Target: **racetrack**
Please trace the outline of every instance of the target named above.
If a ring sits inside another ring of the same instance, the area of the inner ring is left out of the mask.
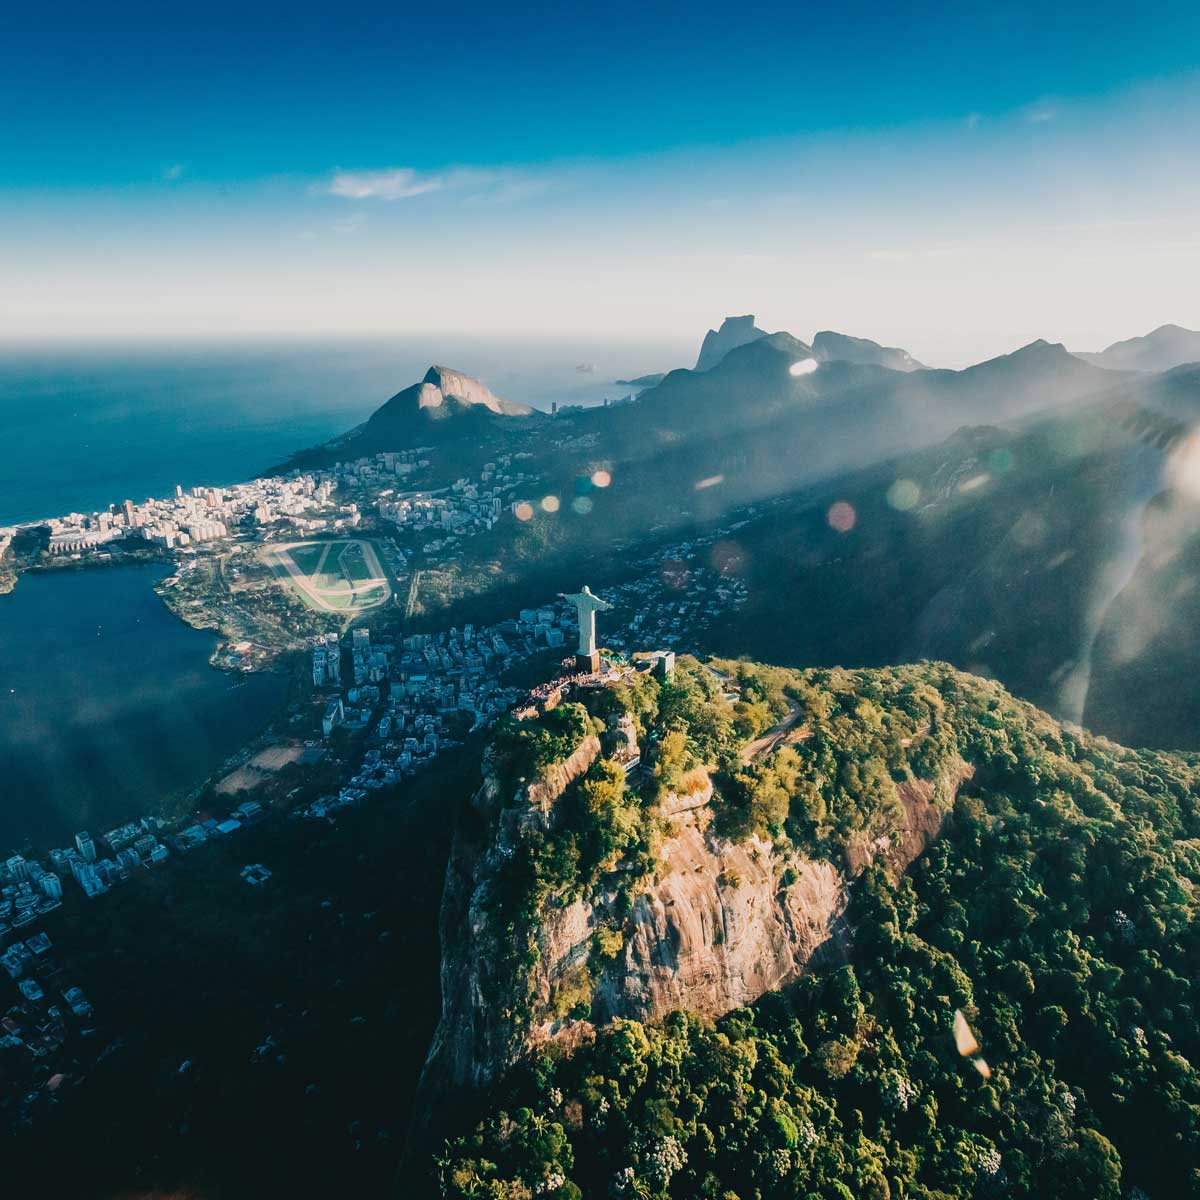
[[[300,542],[271,546],[266,549],[265,559],[294,589],[309,606],[319,611],[346,615],[377,607],[387,602],[392,597],[392,587],[373,544],[366,540],[350,539],[325,542]],[[307,571],[296,562],[297,558],[308,567]]]

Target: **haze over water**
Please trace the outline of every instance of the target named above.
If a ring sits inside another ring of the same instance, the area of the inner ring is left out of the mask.
[[[0,773],[0,852],[16,850],[29,839],[38,848],[69,843],[76,829],[106,830],[127,819],[157,810],[163,798],[196,786],[275,715],[287,685],[280,675],[230,676],[207,665],[215,637],[186,626],[168,611],[151,588],[166,570],[153,565],[96,568],[23,576],[13,593],[0,597]]]
[[[0,350],[0,423],[6,447],[0,462],[0,526],[169,493],[175,485],[236,483],[273,466],[298,450],[345,432],[438,361],[478,376],[503,396],[548,409],[551,403],[595,403],[624,393],[611,381],[691,362],[693,347],[584,345],[415,338],[406,341],[229,345],[48,347]],[[284,693],[280,677],[254,676],[244,683],[207,665],[214,639],[177,621],[151,590],[163,569],[130,567],[23,575],[13,593],[0,600],[0,849],[66,843],[79,828],[103,829],[158,808],[163,798],[195,787],[271,719]]]
[[[684,345],[626,346],[417,337],[402,340],[123,347],[112,345],[0,348],[0,422],[6,450],[0,460],[0,526],[170,493],[175,485],[227,484],[243,480],[280,463],[294,452],[333,437],[358,424],[394,393],[418,380],[434,362],[480,377],[501,396],[549,409],[551,403],[593,403],[625,393],[611,381],[691,363],[696,349]]]

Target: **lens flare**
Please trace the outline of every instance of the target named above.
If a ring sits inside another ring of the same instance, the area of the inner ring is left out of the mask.
[[[594,487],[599,488],[606,488],[611,484],[612,478],[611,473],[605,469],[598,469],[591,474],[591,481]]]
[[[1192,498],[1200,496],[1200,434],[1194,432],[1179,441],[1168,456],[1166,471],[1166,477],[1173,486]]]
[[[550,494],[545,496],[541,501],[541,506],[544,511],[548,513],[554,513],[558,511],[560,506],[560,501],[557,495]]]
[[[686,586],[691,577],[691,569],[682,561],[675,558],[664,561],[660,569],[661,578],[666,586],[674,590],[681,590]]]
[[[978,1054],[980,1050],[980,1045],[961,1009],[956,1009],[952,1025],[957,1052],[964,1057],[969,1057]]]
[[[894,509],[898,511],[909,511],[917,505],[920,499],[920,488],[914,481],[902,478],[896,480],[887,491],[887,502]]]
[[[711,553],[711,564],[719,572],[726,575],[741,573],[746,563],[746,553],[738,543],[730,540],[725,540],[716,543],[713,547]]]
[[[515,506],[514,514],[519,521],[526,522],[533,518],[534,512],[533,506],[528,502],[522,501]]]
[[[724,474],[719,474],[699,480],[695,483],[694,489],[698,491],[707,489],[721,484],[724,480]]]
[[[813,373],[817,370],[819,365],[816,360],[811,358],[798,361],[792,364],[789,368],[789,373],[794,377],[806,376]]]
[[[827,520],[831,528],[840,533],[848,533],[855,527],[857,520],[857,514],[852,505],[845,501],[837,501],[828,509]]]
[[[977,489],[984,486],[990,482],[992,477],[989,473],[984,472],[975,475],[967,479],[960,484],[958,490],[962,493],[966,493]]]
[[[593,505],[593,501],[585,496],[577,496],[572,502],[571,507],[574,512],[580,515],[587,515],[592,511]]]

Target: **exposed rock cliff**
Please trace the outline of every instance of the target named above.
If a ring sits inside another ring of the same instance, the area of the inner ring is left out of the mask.
[[[422,381],[396,394],[369,419],[367,427],[381,421],[394,421],[422,413],[429,417],[442,415],[438,410],[456,406],[467,409],[484,409],[496,415],[517,416],[528,415],[533,411],[527,406],[507,401],[495,395],[481,382],[450,368],[435,365],[429,368]]]
[[[595,736],[586,738],[568,759],[525,789],[518,803],[510,805],[493,760],[485,756],[484,780],[456,834],[450,858],[440,920],[443,955],[441,971],[442,1013],[427,1060],[426,1075],[438,1083],[478,1087],[519,1054],[520,1044],[514,1046],[514,1027],[521,998],[513,995],[514,980],[491,915],[492,884],[499,865],[514,854],[526,827],[547,827],[554,800],[596,760],[601,748]]]
[[[573,781],[584,775],[600,754],[600,742],[591,736],[536,784],[520,789],[514,803],[491,763],[452,851],[442,913],[442,1014],[426,1067],[426,1092],[483,1085],[531,1050],[551,1042],[569,1048],[591,1037],[596,1025],[621,1017],[653,1022],[682,1007],[715,1018],[795,979],[814,961],[841,961],[849,949],[850,931],[843,920],[850,879],[879,857],[897,871],[905,869],[933,840],[958,784],[971,773],[961,763],[938,782],[913,780],[896,789],[903,815],[884,833],[865,833],[848,849],[846,869],[757,835],[738,842],[713,832],[713,783],[665,795],[656,812],[665,825],[652,875],[625,889],[620,865],[592,894],[558,902],[552,897],[538,915],[527,952],[519,947],[521,971],[511,972],[512,952],[494,918],[497,868],[517,852],[523,831],[553,828],[556,804]],[[597,952],[598,937],[610,938],[605,952]]]
[[[704,338],[694,371],[706,371],[719,364],[730,351],[751,342],[767,336],[766,331],[756,328],[754,315],[746,315],[725,318],[719,330],[709,330]]]
[[[476,451],[484,457],[490,452],[487,443],[534,424],[542,415],[531,407],[499,397],[483,383],[459,371],[434,364],[419,381],[391,396],[363,423],[330,442],[297,455],[287,467],[306,467],[378,452],[410,449],[422,445],[456,445]]]

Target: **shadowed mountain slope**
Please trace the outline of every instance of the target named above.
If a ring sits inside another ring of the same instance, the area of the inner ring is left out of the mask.
[[[910,371],[925,369],[924,365],[902,349],[883,346],[876,342],[831,331],[821,331],[816,334],[812,343],[815,356],[821,361],[840,361],[881,366],[900,371]]]
[[[1159,327],[1146,335],[1117,342],[1098,353],[1081,353],[1077,356],[1099,366],[1121,370],[1163,371],[1188,363],[1200,362],[1200,331],[1193,331],[1170,323]]]
[[[754,315],[725,318],[719,330],[709,330],[705,336],[694,370],[700,372],[709,370],[718,365],[731,350],[766,336],[766,332],[756,327]]]

